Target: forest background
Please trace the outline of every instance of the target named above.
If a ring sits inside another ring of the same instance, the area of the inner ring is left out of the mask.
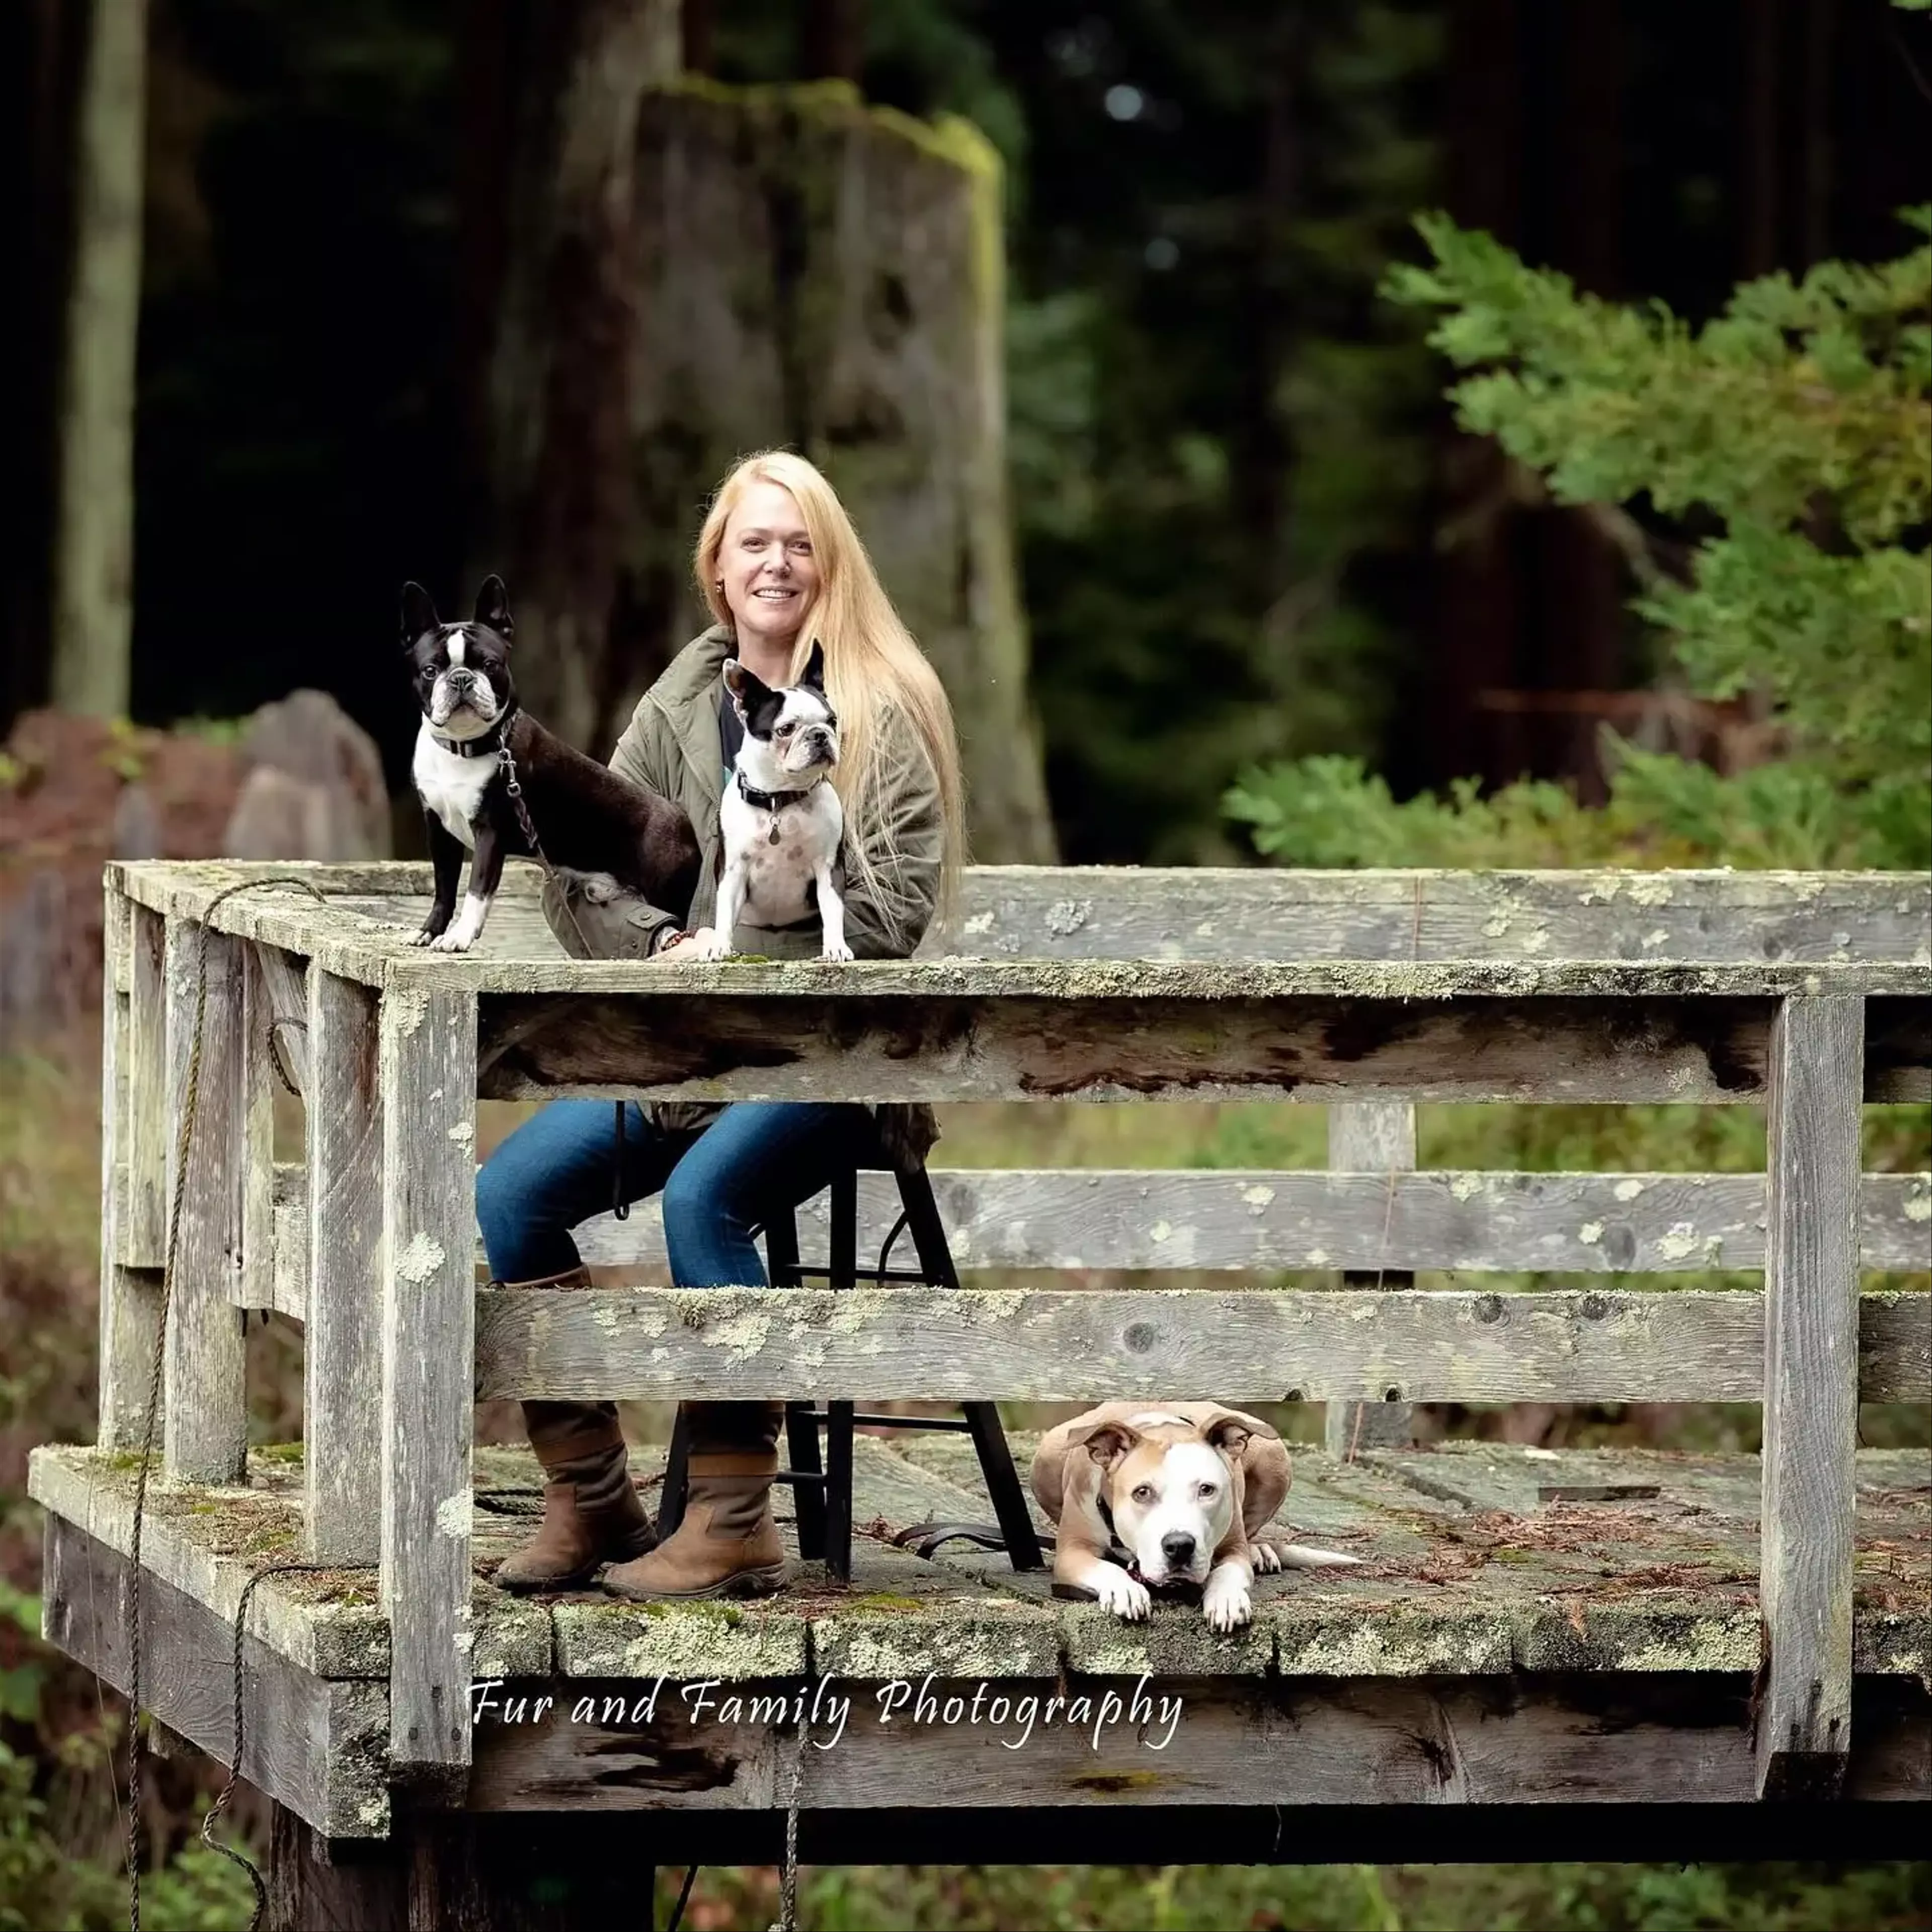
[[[604,750],[624,708],[694,626],[680,562],[722,458],[760,441],[805,446],[854,496],[885,576],[941,657],[966,734],[982,857],[1173,865],[1932,865],[1932,616],[1924,136],[1932,124],[1932,20],[1888,0],[1378,0],[1363,5],[1010,0],[32,0],[6,14],[4,242],[19,277],[19,346],[0,367],[8,539],[0,562],[0,1925],[112,1923],[116,1708],[37,1644],[37,1527],[21,1496],[27,1445],[90,1432],[97,1120],[86,987],[48,1022],[17,991],[50,971],[38,882],[145,831],[156,850],[213,849],[245,716],[299,686],[322,687],[374,744],[385,847],[414,850],[403,771],[413,727],[392,648],[396,586],[418,576],[450,606],[491,566],[535,608],[534,684],[573,736]],[[823,1872],[806,1894],[813,1925],[1854,1926],[1920,1924],[1932,1901],[1924,1868]],[[987,1164],[1321,1165],[1321,1120],[1284,1108],[952,1110],[948,1159]],[[1422,1109],[1424,1165],[1761,1168],[1762,1118],[1752,1109]],[[598,223],[572,157],[717,140],[718,121],[764,242],[724,220],[640,237]],[[668,368],[702,371],[676,294],[756,272],[743,329],[778,370],[772,386],[569,389],[555,368],[617,368],[614,315]],[[814,305],[851,259],[825,239],[837,169],[856,166],[909,235],[952,237],[954,269],[924,283],[880,269],[874,301]],[[1433,1432],[1755,1448],[1756,1410],[1532,1410],[1429,1414]],[[161,1876],[152,1923],[239,1924],[232,1875],[190,1852]],[[1932,1167],[1925,1108],[1867,1109],[1868,1168]],[[707,1874],[691,1924],[766,1923],[770,1874]],[[286,1436],[300,1401],[291,1352],[260,1377],[258,1428]],[[949,373],[970,410],[892,390],[911,345]],[[153,1840],[178,1847],[201,1786],[170,1765]],[[1867,1413],[1868,1441],[1925,1443],[1918,1410]],[[586,479],[579,524],[532,512],[557,476]]]

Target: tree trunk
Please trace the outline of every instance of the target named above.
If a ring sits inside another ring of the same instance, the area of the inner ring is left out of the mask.
[[[58,422],[58,478],[54,560],[52,700],[57,709],[92,716],[120,716],[128,706],[132,608],[133,443],[142,240],[146,0],[92,0],[74,142],[75,212]]]
[[[552,66],[554,106],[540,125],[519,130],[500,327],[488,362],[489,564],[507,572],[520,624],[520,686],[544,721],[580,746],[607,750],[647,681],[704,622],[688,556],[710,494],[739,455],[762,446],[790,445],[822,464],[848,503],[898,607],[944,677],[961,724],[976,855],[989,862],[1043,861],[1054,853],[1036,736],[1026,694],[1027,656],[1006,493],[1000,177],[988,144],[963,122],[933,128],[862,106],[843,85],[730,92],[706,82],[645,89],[584,54]],[[580,4],[580,20],[613,10]]]
[[[804,79],[838,79],[859,83],[863,63],[865,0],[808,0],[804,11],[802,66]]]

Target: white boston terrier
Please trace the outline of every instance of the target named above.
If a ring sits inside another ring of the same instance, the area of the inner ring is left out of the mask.
[[[794,687],[772,688],[734,660],[727,661],[722,674],[746,734],[721,805],[722,870],[713,925],[694,942],[699,958],[728,957],[736,926],[778,929],[818,915],[823,928],[822,956],[827,960],[850,961],[838,880],[843,829],[842,806],[830,777],[840,756],[837,722],[824,689],[823,649],[815,642],[800,682]]]

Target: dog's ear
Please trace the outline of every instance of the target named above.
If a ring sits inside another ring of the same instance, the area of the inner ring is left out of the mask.
[[[771,694],[768,687],[735,658],[726,658],[722,668],[724,684],[742,713],[747,714],[757,703]]]
[[[823,694],[824,691],[824,656],[821,643],[814,639],[810,654],[800,680],[800,687],[809,687]]]
[[[1244,1412],[1217,1408],[1199,1426],[1203,1438],[1233,1461],[1239,1461],[1251,1437],[1275,1438],[1277,1432],[1262,1419]]]
[[[506,587],[500,575],[492,574],[485,579],[478,593],[473,621],[489,628],[508,641],[514,636],[514,622],[508,601]]]
[[[412,580],[404,586],[401,603],[401,642],[406,650],[425,632],[437,628],[440,620],[434,603],[426,590]]]
[[[1110,1469],[1143,1439],[1138,1432],[1124,1424],[1112,1420],[1096,1424],[1085,1430],[1076,1432],[1069,1439],[1069,1450],[1084,1447],[1094,1461],[1103,1469]]]

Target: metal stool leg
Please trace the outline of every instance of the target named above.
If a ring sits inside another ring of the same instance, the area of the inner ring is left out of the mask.
[[[786,1404],[786,1436],[790,1472],[796,1475],[814,1478],[821,1472],[818,1432],[819,1419],[814,1403],[794,1401]],[[825,1556],[826,1504],[824,1489],[817,1481],[803,1480],[792,1484],[800,1556],[808,1558]]]
[[[857,1240],[856,1228],[857,1174],[856,1168],[840,1174],[832,1180],[829,1190],[830,1230],[828,1265],[829,1286],[836,1291],[856,1286]]]
[[[787,1210],[768,1221],[764,1229],[770,1283],[776,1287],[797,1287],[802,1283],[796,1215]],[[822,1473],[814,1405],[788,1402],[786,1408],[786,1438],[790,1468],[794,1474],[811,1478]],[[823,1486],[808,1480],[792,1484],[799,1546],[802,1557],[820,1557],[824,1552],[826,1508]]]
[[[822,1550],[829,1574],[842,1582],[849,1582],[851,1574],[853,1457],[855,1404],[849,1400],[828,1402],[826,1426],[826,1479],[822,1492],[824,1527]]]
[[[995,1402],[971,1400],[962,1404],[990,1497],[1014,1570],[1036,1570],[1044,1567],[1042,1552]],[[954,1290],[961,1286],[928,1177],[923,1167],[898,1173],[896,1178],[922,1272],[932,1284]]]
[[[856,1403],[850,1400],[829,1400],[826,1405],[822,1552],[830,1575],[841,1582],[849,1582],[851,1572],[853,1444]],[[829,1286],[836,1292],[856,1286],[857,1173],[855,1168],[838,1174],[830,1188]]]

